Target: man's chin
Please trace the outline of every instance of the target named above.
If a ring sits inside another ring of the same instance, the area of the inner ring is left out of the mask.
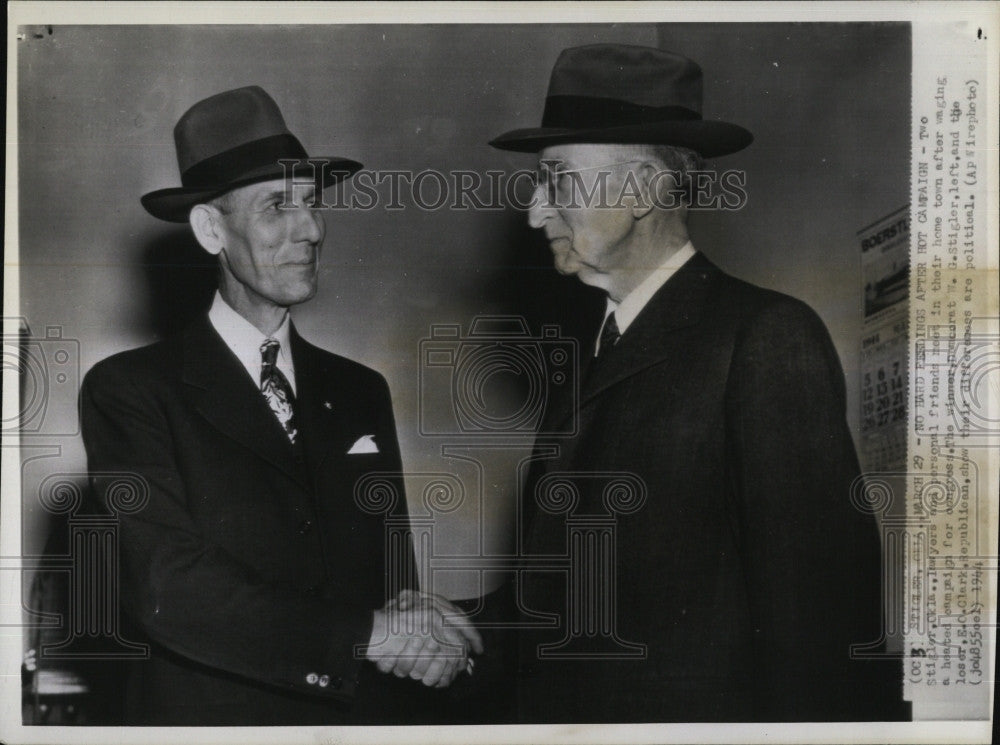
[[[558,253],[554,255],[554,267],[559,274],[564,275],[573,275],[578,273],[583,268],[583,264],[567,254],[560,254]]]
[[[300,287],[290,288],[285,291],[281,299],[281,304],[287,307],[290,306],[300,304],[312,299],[317,293],[318,286],[315,283],[310,285],[304,285]]]
[[[575,276],[577,280],[584,284],[606,290],[606,277],[603,273],[598,271],[584,263],[572,260],[565,262],[559,262],[558,259],[555,263],[555,269],[560,275],[567,276]]]

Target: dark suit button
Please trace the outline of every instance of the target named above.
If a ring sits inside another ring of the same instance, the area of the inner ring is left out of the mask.
[[[338,677],[333,677],[330,682],[331,687],[338,690],[342,688],[343,684],[342,678]]]
[[[300,464],[304,463],[304,457],[301,453],[297,452],[294,455],[294,460],[296,464]]]
[[[306,595],[314,597],[320,595],[320,587],[316,585],[308,587],[305,591]]]
[[[311,520],[306,520],[300,524],[299,529],[299,533],[302,535],[306,535],[311,531],[313,524]]]

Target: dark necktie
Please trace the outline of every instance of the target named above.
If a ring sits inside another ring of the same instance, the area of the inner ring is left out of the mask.
[[[598,354],[598,359],[604,358],[612,349],[621,337],[614,311],[606,317],[600,335],[600,340]]]
[[[273,339],[267,339],[260,347],[262,358],[260,388],[272,411],[285,431],[290,441],[294,444],[296,440],[297,432],[293,407],[294,403],[294,394],[286,377],[276,365],[277,356],[280,349],[280,343]]]

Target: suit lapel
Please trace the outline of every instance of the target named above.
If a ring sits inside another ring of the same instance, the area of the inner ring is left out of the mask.
[[[611,387],[672,356],[684,352],[671,346],[670,337],[678,330],[696,324],[701,317],[712,283],[719,271],[703,254],[698,253],[687,262],[657,291],[633,322],[608,356],[598,361],[592,359],[593,348],[588,348],[587,357],[581,364],[581,381],[577,408],[581,409]],[[572,413],[572,401],[564,397],[553,404],[554,411],[549,430],[557,430]]]
[[[302,475],[295,465],[291,444],[263,396],[248,375],[245,369],[204,316],[186,330],[183,342],[183,381],[194,389],[192,395],[197,411],[223,434],[238,442],[275,467],[302,483]]]
[[[322,355],[299,335],[293,325],[290,331],[292,352],[295,368],[297,390],[296,403],[296,417],[303,435],[303,444],[306,449],[308,460],[316,477],[321,473],[323,464],[332,456],[343,453],[345,448],[344,441],[350,436],[344,414],[348,409],[345,399],[351,392],[343,389],[346,383],[329,364],[332,357]]]

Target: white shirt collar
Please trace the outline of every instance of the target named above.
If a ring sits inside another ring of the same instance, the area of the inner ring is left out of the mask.
[[[286,311],[283,321],[275,333],[268,337],[237,312],[223,299],[218,290],[209,311],[209,320],[229,348],[236,356],[247,371],[256,386],[260,387],[261,357],[260,347],[269,337],[278,340],[280,347],[276,365],[288,380],[293,392],[297,392],[290,346],[290,314]]]
[[[615,318],[620,334],[624,334],[628,328],[654,295],[696,252],[690,240],[653,271],[618,304],[608,297],[604,316],[605,322],[611,313],[615,313]],[[600,341],[599,336],[595,348],[595,355],[599,352]]]

